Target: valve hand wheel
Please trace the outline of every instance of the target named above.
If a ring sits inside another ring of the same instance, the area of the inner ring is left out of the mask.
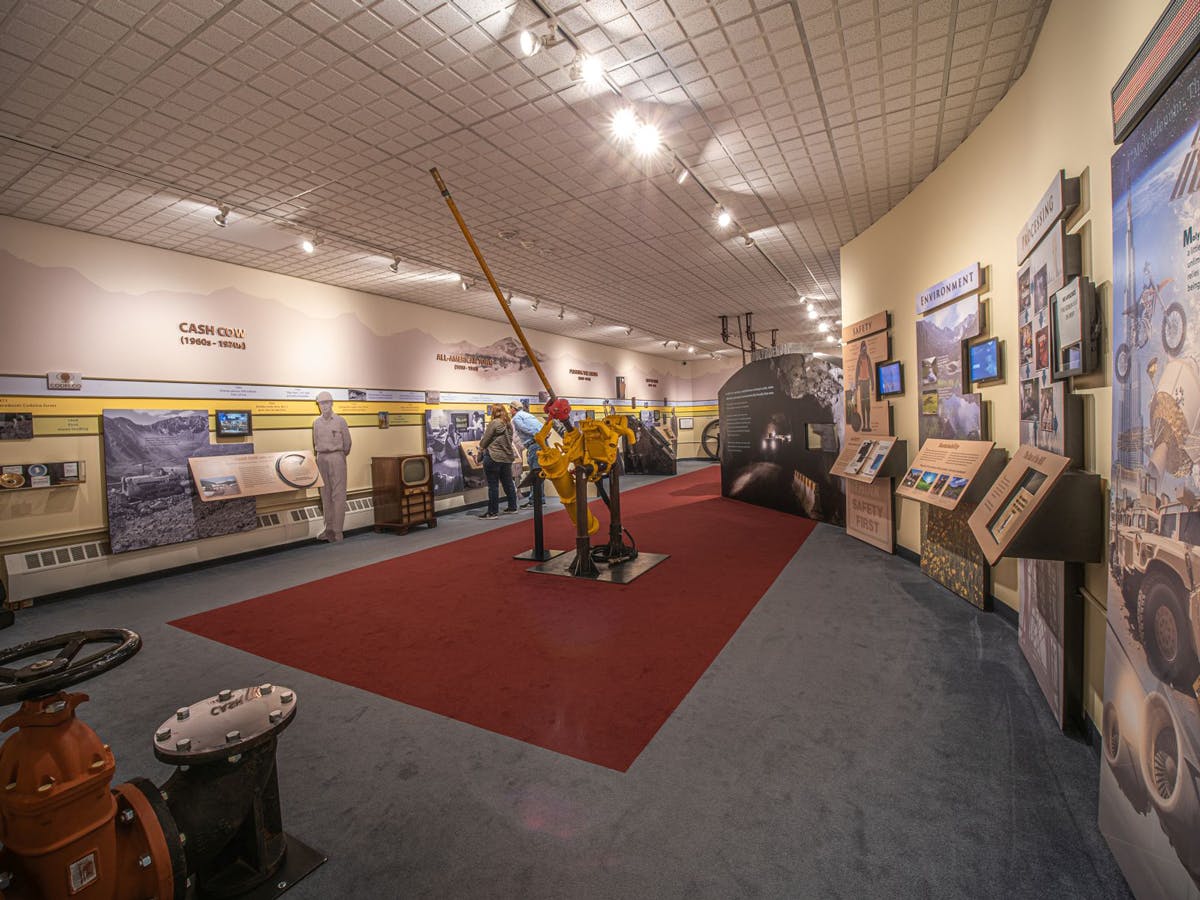
[[[96,676],[128,660],[141,648],[141,636],[127,629],[98,629],[66,633],[14,646],[0,651],[0,706],[47,695]],[[81,655],[81,651],[98,645],[99,649],[94,649]]]

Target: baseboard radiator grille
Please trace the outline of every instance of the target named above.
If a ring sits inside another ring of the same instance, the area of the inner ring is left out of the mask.
[[[311,539],[323,530],[324,524],[319,505],[257,515],[257,527],[252,531],[144,550],[113,554],[107,540],[96,540],[4,555],[8,580],[8,605],[25,604],[39,597],[125,578],[159,572],[246,552]],[[349,530],[373,525],[373,503],[370,497],[347,500],[344,528]]]

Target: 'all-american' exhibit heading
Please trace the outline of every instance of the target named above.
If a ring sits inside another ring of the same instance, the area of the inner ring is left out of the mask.
[[[1080,201],[1080,183],[1078,178],[1066,178],[1064,170],[1059,170],[1018,235],[1017,242],[1017,265],[1021,264],[1054,224],[1072,212]]]
[[[963,296],[980,290],[982,285],[981,265],[977,262],[919,293],[916,299],[916,313],[921,315]]]

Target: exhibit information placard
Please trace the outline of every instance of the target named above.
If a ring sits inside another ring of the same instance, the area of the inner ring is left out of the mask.
[[[224,456],[190,457],[188,462],[200,499],[204,501],[215,501],[238,497],[246,497],[322,486],[322,482],[317,467],[314,453],[310,450],[290,451]]]
[[[875,333],[888,330],[889,324],[889,312],[881,311],[864,320],[843,327],[841,339],[845,342],[859,340]]]
[[[1005,550],[1049,493],[1053,485],[1069,465],[1069,458],[1022,444],[970,518],[969,525],[990,563],[994,565],[1004,554]],[[1070,527],[1070,523],[1064,523],[1064,527]]]
[[[897,488],[896,494],[946,509],[952,509],[956,507],[993,448],[994,443],[990,441],[967,441],[930,438],[919,450],[906,475]]]
[[[980,264],[976,262],[966,268],[931,286],[917,295],[916,302],[916,314],[921,315],[959,298],[980,290],[982,286],[982,270]]]
[[[891,478],[881,478],[869,483],[848,482],[846,486],[846,533],[851,536],[889,553],[894,552],[894,532]]]
[[[1021,264],[1054,224],[1074,210],[1079,203],[1080,191],[1080,183],[1078,178],[1066,179],[1064,170],[1059,170],[1018,235],[1017,242],[1017,265]]]
[[[891,436],[879,438],[864,434],[847,433],[846,442],[831,469],[831,474],[863,483],[870,483],[874,481],[896,442],[896,438]]]

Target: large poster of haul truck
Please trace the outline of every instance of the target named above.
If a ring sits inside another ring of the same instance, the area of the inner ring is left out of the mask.
[[[1200,576],[1200,338],[1194,326],[1200,322],[1200,62],[1194,59],[1116,153],[1112,162],[1114,275],[1112,293],[1113,427],[1109,522],[1109,575],[1100,810],[1100,826],[1136,895],[1200,898]]]
[[[116,553],[250,530],[256,527],[256,505],[253,498],[232,499],[206,504],[197,495],[187,462],[189,457],[254,453],[253,443],[210,444],[208,410],[104,410],[103,433],[106,502],[111,549]]]

